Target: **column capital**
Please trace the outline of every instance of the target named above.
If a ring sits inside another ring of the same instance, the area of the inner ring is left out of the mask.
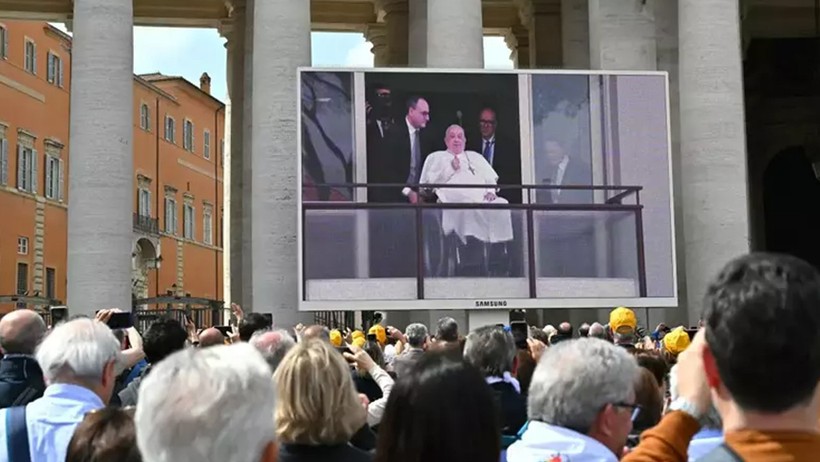
[[[519,10],[519,17],[522,25],[529,26],[535,15],[561,15],[561,4],[560,0],[514,0]]]
[[[369,41],[374,44],[374,48],[377,44],[382,45],[386,45],[387,34],[387,30],[386,26],[382,23],[374,23],[366,25],[364,35],[367,41]]]
[[[385,17],[391,14],[397,13],[409,14],[409,9],[408,0],[375,0],[374,5],[374,11],[379,21],[384,21]]]

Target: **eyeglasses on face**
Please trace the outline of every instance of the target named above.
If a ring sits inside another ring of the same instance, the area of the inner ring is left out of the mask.
[[[640,413],[641,409],[640,405],[620,402],[616,403],[612,403],[613,406],[618,408],[627,409],[631,410],[631,419],[633,423],[636,420]]]

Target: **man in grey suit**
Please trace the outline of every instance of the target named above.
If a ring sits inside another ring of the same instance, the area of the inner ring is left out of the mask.
[[[405,334],[408,344],[408,348],[400,355],[395,359],[394,366],[394,371],[399,377],[408,373],[412,368],[415,363],[424,353],[429,343],[429,334],[426,326],[419,323],[415,323],[409,325],[406,329]]]

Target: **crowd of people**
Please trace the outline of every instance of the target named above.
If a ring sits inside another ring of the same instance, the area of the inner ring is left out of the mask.
[[[271,325],[267,317],[237,308],[238,330],[226,336],[215,328],[200,331],[171,319],[156,320],[141,334],[134,329],[112,330],[105,323],[115,310],[101,310],[94,319],[79,317],[49,328],[34,311],[17,310],[0,318],[0,436],[0,461],[25,462],[187,462],[293,462],[326,461],[428,462],[432,461],[509,462],[808,461],[820,459],[820,274],[811,265],[789,256],[753,253],[730,262],[709,284],[699,328],[657,326],[652,332],[640,327],[633,310],[622,306],[611,311],[608,323],[532,327],[524,334],[508,325],[484,326],[465,333],[452,318],[442,318],[435,326],[413,323],[403,330],[377,324],[366,330],[332,330],[320,325],[286,328]]]

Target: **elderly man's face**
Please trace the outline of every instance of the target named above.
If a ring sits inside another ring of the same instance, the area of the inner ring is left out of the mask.
[[[496,126],[496,115],[491,109],[486,109],[481,112],[480,117],[480,128],[481,134],[484,139],[490,139],[495,134]]]
[[[409,108],[408,113],[408,120],[414,128],[419,129],[426,127],[426,125],[430,118],[430,110],[427,101],[423,99],[419,99],[414,107]]]
[[[466,140],[463,129],[459,127],[453,127],[447,131],[445,139],[445,143],[449,152],[456,154],[463,153]]]

